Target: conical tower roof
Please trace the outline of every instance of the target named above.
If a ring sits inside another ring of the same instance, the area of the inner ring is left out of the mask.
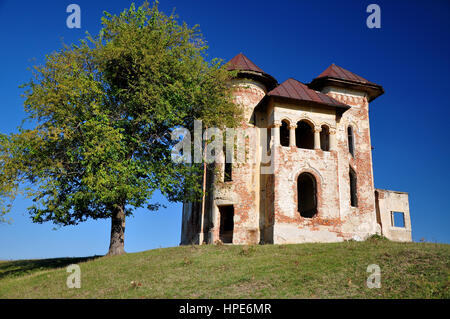
[[[231,71],[238,70],[238,77],[246,78],[250,78],[260,82],[266,86],[268,91],[276,87],[278,83],[276,79],[270,75],[266,73],[248,58],[242,53],[240,53],[232,58],[227,64],[227,70]]]

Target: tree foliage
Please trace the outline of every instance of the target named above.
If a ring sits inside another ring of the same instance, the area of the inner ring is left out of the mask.
[[[231,127],[240,122],[241,111],[231,100],[229,84],[230,74],[219,60],[207,60],[207,46],[197,26],[190,28],[184,23],[180,24],[175,13],[168,16],[158,10],[157,2],[151,7],[146,3],[138,8],[133,5],[119,15],[105,14],[102,20],[103,27],[96,37],[89,35],[77,45],[67,46],[47,56],[44,64],[34,67],[32,79],[23,86],[28,128],[22,124],[17,133],[0,136],[0,190],[2,214],[10,208],[6,203],[17,195],[20,188],[34,203],[28,210],[35,222],[51,221],[61,225],[76,224],[90,218],[111,218],[115,207],[123,207],[127,216],[137,207],[156,208],[158,204],[150,200],[157,189],[171,201],[182,201],[188,196],[198,197],[201,192],[196,165],[191,166],[173,163],[169,152],[176,141],[170,141],[170,130],[180,126],[192,128],[194,119],[201,119],[206,126]],[[20,185],[30,185],[22,189]]]

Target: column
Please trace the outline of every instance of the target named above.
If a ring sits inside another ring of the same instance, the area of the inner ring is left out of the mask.
[[[280,143],[280,131],[281,123],[279,123],[275,122],[272,127],[273,133],[272,135],[274,140],[272,142],[273,144],[271,145],[278,146]]]
[[[330,128],[329,131],[329,143],[330,151],[332,151],[337,150],[336,143],[336,129],[334,128]]]
[[[289,128],[289,147],[296,146],[296,137],[295,130],[297,126],[295,125],[290,125]]]
[[[321,129],[320,127],[318,128],[314,128],[314,149],[318,149],[322,148],[320,146],[320,135]]]

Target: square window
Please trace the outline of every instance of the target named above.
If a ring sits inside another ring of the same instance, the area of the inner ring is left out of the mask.
[[[404,228],[405,226],[404,213],[402,212],[391,212],[392,224],[393,225],[391,226],[398,227]]]

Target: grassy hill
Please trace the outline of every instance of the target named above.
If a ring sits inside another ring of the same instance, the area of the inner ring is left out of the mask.
[[[395,243],[384,240],[370,240],[365,242],[350,242],[323,244],[272,245],[248,246],[190,246],[159,249],[113,257],[61,258],[55,259],[10,261],[0,262],[0,298],[450,298],[450,245],[426,243]],[[68,274],[65,267],[76,262],[81,268],[81,289],[67,289],[66,282]],[[381,269],[381,288],[367,289],[366,281],[370,273],[366,272],[369,264],[378,264]]]

